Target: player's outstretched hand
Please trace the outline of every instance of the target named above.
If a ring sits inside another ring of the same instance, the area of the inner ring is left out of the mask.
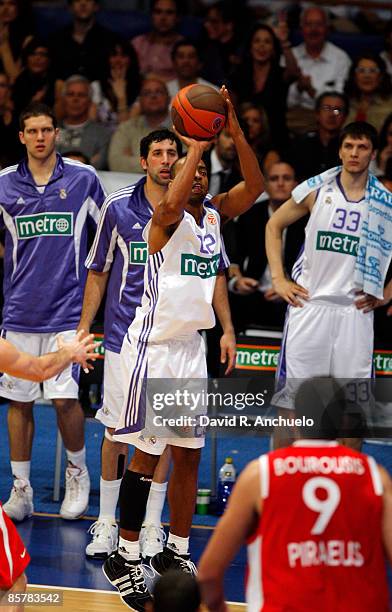
[[[182,134],[176,129],[174,125],[172,125],[172,130],[177,136],[185,145],[188,148],[193,147],[197,147],[201,149],[202,153],[212,147],[213,141],[210,140],[208,141],[197,140],[193,138],[186,136]]]
[[[234,331],[232,332],[227,332],[222,335],[220,341],[221,354],[220,359],[222,364],[227,363],[227,367],[225,371],[225,375],[230,374],[233,370],[235,366],[236,360],[236,341]]]
[[[220,89],[220,93],[223,97],[225,101],[228,110],[227,123],[226,127],[230,134],[233,138],[239,134],[243,132],[240,126],[228,90],[224,84]]]
[[[59,350],[66,350],[69,354],[69,359],[74,362],[80,364],[83,368],[85,372],[93,369],[93,366],[87,361],[90,360],[95,361],[97,356],[94,351],[100,343],[94,343],[94,334],[90,334],[86,336],[84,330],[79,330],[73,339],[68,342],[65,342],[63,336],[60,335],[57,340]]]
[[[281,278],[273,281],[273,288],[278,295],[291,305],[297,307],[303,307],[303,303],[301,300],[307,301],[309,298],[309,293],[305,288],[298,284],[292,281],[285,278]]]

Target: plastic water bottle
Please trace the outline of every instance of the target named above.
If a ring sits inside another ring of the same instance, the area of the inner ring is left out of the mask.
[[[223,514],[229,497],[235,482],[236,476],[236,471],[234,466],[232,457],[227,457],[224,464],[219,471],[218,487],[217,498],[217,506],[218,514]]]

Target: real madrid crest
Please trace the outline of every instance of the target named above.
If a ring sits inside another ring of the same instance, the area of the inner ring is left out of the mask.
[[[59,193],[60,199],[66,199],[67,197],[67,193],[65,189],[63,188],[61,188]]]
[[[329,196],[328,195],[325,199],[325,204],[331,204],[332,202],[332,198]]]

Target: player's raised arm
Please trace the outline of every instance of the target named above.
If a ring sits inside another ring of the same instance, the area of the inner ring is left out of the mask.
[[[296,203],[293,198],[289,199],[276,210],[270,218],[266,226],[266,251],[271,273],[273,288],[278,295],[293,306],[302,306],[301,298],[306,300],[308,297],[308,293],[306,289],[300,285],[288,279],[286,276],[283,263],[282,235],[284,229],[296,221],[310,212],[316,196],[312,193],[300,203]]]
[[[243,213],[252,206],[264,189],[264,180],[257,157],[246,139],[240,126],[228,92],[224,85],[221,89],[221,93],[225,100],[228,110],[227,128],[234,142],[238,156],[242,175],[244,180],[225,193],[219,194],[212,199],[212,202],[219,211],[223,221],[237,216]]]
[[[188,202],[191,193],[192,187],[198,172],[206,172],[204,163],[200,168],[202,154],[211,144],[205,141],[199,141],[183,136],[177,132],[177,135],[188,148],[186,157],[181,158],[172,166],[171,171],[173,178],[164,197],[155,209],[152,218],[148,241],[150,254],[155,253],[163,247],[183,217],[184,210]]]

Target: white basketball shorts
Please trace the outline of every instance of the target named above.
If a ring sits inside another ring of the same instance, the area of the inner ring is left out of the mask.
[[[111,428],[115,428],[119,420],[121,413],[123,401],[123,392],[121,376],[120,354],[106,349],[105,352],[104,367],[103,390],[103,399],[101,408],[96,412],[96,417],[104,426]]]
[[[352,305],[346,307],[307,303],[301,308],[288,307],[284,329],[277,373],[277,390],[271,403],[279,408],[294,409],[294,397],[299,384],[299,379],[307,379],[315,377],[334,377],[340,379],[366,379],[372,377],[373,367],[373,312],[365,313]]]
[[[2,330],[2,337],[9,341],[20,350],[38,356],[58,350],[57,341],[58,336],[62,335],[65,341],[71,340],[76,334],[76,330],[69,330],[56,333],[31,333],[8,331]],[[71,364],[56,376],[43,382],[43,397],[46,399],[78,399],[80,365],[76,364]],[[0,378],[0,396],[11,400],[23,402],[30,402],[38,400],[42,397],[40,383],[24,380],[20,378],[13,377],[3,373]]]
[[[149,379],[158,379],[175,385],[175,379],[188,379],[190,389],[195,379],[207,380],[207,372],[204,340],[200,334],[196,333],[185,338],[159,343],[138,344],[136,339],[125,336],[121,352],[121,369],[124,400],[120,419],[115,434],[115,439],[130,444],[150,454],[160,455],[167,445],[191,448],[202,448],[205,443],[203,428],[197,427],[190,429],[184,426],[184,436],[176,434],[169,436],[161,435],[154,427],[154,432],[146,425],[152,422],[155,413],[144,391],[146,383]],[[171,430],[163,429],[166,433]]]

